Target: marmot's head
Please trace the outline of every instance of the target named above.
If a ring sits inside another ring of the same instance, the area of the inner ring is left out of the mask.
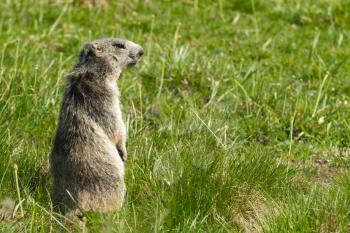
[[[135,65],[140,59],[144,53],[143,48],[139,45],[130,41],[122,39],[105,38],[103,39],[97,39],[90,43],[85,44],[83,49],[80,54],[79,61],[80,64],[88,63],[89,64],[93,63],[97,63],[117,73],[119,73],[124,69]]]

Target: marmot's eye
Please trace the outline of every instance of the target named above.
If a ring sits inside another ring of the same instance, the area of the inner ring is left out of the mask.
[[[116,42],[112,45],[114,46],[121,49],[125,49],[126,47],[124,46],[126,45],[120,42]]]

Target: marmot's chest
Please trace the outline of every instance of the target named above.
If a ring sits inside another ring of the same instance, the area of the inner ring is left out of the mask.
[[[121,106],[120,97],[120,93],[117,86],[114,84],[112,85],[111,83],[110,88],[111,93],[113,93],[112,98],[111,110],[115,115],[116,113],[117,118],[121,118]]]

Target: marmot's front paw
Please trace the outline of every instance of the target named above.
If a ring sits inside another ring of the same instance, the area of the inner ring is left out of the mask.
[[[121,157],[121,158],[124,163],[127,159],[127,154],[126,147],[124,145],[118,146],[120,145],[117,145],[117,149],[120,157]]]

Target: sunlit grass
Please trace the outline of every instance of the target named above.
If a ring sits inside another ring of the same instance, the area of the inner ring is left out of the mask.
[[[0,5],[0,198],[9,197],[16,201],[15,219],[0,221],[0,230],[4,232],[30,232],[83,231],[82,225],[65,218],[53,210],[50,197],[51,183],[48,171],[48,159],[64,89],[64,77],[72,67],[84,42],[101,37],[123,37],[141,44],[145,49],[145,56],[139,65],[123,74],[118,84],[122,94],[123,116],[128,127],[127,200],[121,212],[108,214],[90,213],[85,216],[86,228],[94,232],[349,232],[350,217],[348,209],[350,188],[349,170],[350,118],[349,39],[350,5],[342,0],[328,1],[258,1],[118,1],[105,8],[90,8],[66,1],[4,1]]]

